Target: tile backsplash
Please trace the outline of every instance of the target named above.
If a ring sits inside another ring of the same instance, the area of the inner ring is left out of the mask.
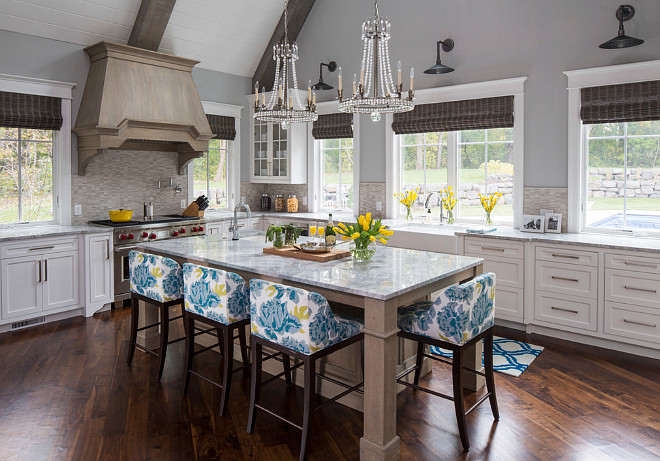
[[[72,175],[72,224],[83,224],[90,220],[108,219],[107,210],[119,208],[132,209],[136,217],[141,217],[143,213],[143,203],[152,201],[154,206],[154,215],[181,213],[180,201],[187,198],[187,176],[178,174],[178,153],[167,152],[109,150],[93,158],[87,167],[85,176]],[[174,185],[179,184],[183,190],[177,194],[173,187],[166,187],[158,189],[157,185],[159,180],[166,184],[171,176],[174,180]],[[77,204],[82,205],[82,216],[75,216],[73,207]]]
[[[359,214],[364,214],[371,211],[373,218],[385,218],[386,198],[386,183],[360,183],[359,196],[359,200],[360,204],[359,209]],[[381,202],[382,209],[380,211],[376,210],[376,202]]]
[[[568,204],[568,188],[551,188],[529,187],[524,187],[524,200],[523,213],[535,215],[539,213],[540,208],[553,210],[553,212],[562,214],[562,232],[567,232]]]
[[[241,182],[240,194],[246,201],[252,210],[256,211],[260,211],[260,199],[263,194],[268,194],[272,199],[275,195],[279,194],[283,195],[285,199],[292,194],[297,196],[299,204],[298,208],[299,212],[308,212],[308,205],[303,205],[303,198],[308,196],[308,184],[266,184],[245,182]]]

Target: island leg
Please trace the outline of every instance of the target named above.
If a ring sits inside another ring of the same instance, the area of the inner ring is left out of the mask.
[[[399,438],[396,434],[396,372],[398,352],[397,321],[396,306],[388,306],[385,301],[365,299],[364,374],[364,434],[360,441],[360,460],[398,460],[400,451]]]

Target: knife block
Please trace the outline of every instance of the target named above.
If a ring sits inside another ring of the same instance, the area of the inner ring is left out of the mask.
[[[200,217],[198,218],[204,217],[204,212],[203,210],[199,210],[199,206],[196,202],[192,202],[182,213],[183,216],[192,217]]]

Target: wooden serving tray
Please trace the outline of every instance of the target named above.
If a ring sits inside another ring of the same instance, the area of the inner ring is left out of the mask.
[[[285,246],[280,249],[277,249],[273,247],[267,247],[263,248],[263,253],[295,258],[319,262],[326,262],[341,259],[350,256],[350,252],[347,250],[333,249],[326,253],[315,254],[311,253],[306,253],[291,246]]]

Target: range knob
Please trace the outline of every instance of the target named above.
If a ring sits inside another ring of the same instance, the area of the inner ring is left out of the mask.
[[[185,228],[181,228],[179,232],[182,234],[185,234],[186,233],[186,229]]]
[[[179,234],[179,232],[175,231],[174,230],[171,234],[172,236],[177,237]]]
[[[200,226],[198,229],[199,232],[203,232],[204,231],[204,227]]]
[[[131,234],[127,234],[129,235],[127,236],[129,240],[135,239],[134,238],[134,234],[130,233]]]
[[[149,236],[150,239],[155,239],[157,237],[155,233],[151,233]]]
[[[150,236],[149,235],[147,232],[143,232],[141,235],[142,238],[146,238]]]
[[[198,228],[197,227],[193,227],[192,230],[192,232],[197,232],[198,230]]]
[[[119,237],[120,241],[121,239],[122,241],[127,239],[127,236],[125,234],[121,234]]]

